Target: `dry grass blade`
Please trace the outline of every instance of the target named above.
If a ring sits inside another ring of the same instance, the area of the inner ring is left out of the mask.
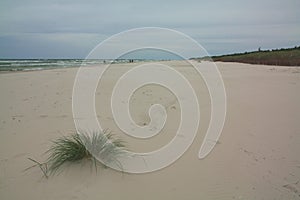
[[[47,172],[48,171],[47,164],[48,163],[41,163],[31,158],[28,158],[29,160],[35,163],[36,163],[36,164],[32,166],[25,169],[24,171],[26,171],[34,167],[39,166],[39,167],[43,173],[46,178],[48,178]]]

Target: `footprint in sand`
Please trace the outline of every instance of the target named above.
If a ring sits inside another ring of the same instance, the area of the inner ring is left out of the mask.
[[[14,115],[13,117],[12,115],[12,120],[16,120],[18,118],[22,118],[24,116],[22,115]],[[22,120],[18,119],[18,123],[19,122]]]
[[[300,192],[297,187],[298,183],[300,182],[298,181],[295,183],[288,184],[281,186],[296,194],[300,197]]]
[[[171,106],[171,109],[176,110],[176,106]]]

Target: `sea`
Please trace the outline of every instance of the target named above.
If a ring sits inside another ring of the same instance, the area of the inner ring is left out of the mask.
[[[131,62],[144,61],[140,59],[133,60],[131,59],[120,59],[116,60],[104,59],[93,59],[89,60],[83,59],[0,59],[0,72],[19,71],[31,71],[40,70],[51,69],[64,68],[77,67],[91,65],[95,65],[111,63],[111,64],[120,63],[127,63]]]

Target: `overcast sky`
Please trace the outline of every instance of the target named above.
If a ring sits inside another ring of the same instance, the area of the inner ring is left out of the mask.
[[[174,29],[190,36],[203,46],[211,55],[257,50],[259,46],[263,49],[300,46],[300,0],[253,0],[249,1],[237,0],[218,0],[204,1],[198,0],[192,1],[184,0],[162,1],[122,0],[117,1],[89,0],[84,1],[74,0],[0,0],[0,58],[85,58],[90,51],[99,43],[114,34],[130,29],[140,27],[160,27]]]

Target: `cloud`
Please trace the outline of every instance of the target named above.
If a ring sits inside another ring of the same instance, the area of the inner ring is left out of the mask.
[[[95,45],[113,34],[133,28],[148,26],[156,26],[174,29],[187,34],[202,44],[212,54],[219,54],[252,49],[256,49],[260,46],[264,48],[270,48],[299,45],[300,41],[300,15],[298,11],[300,4],[299,0],[261,0],[245,1],[233,0],[223,1],[219,0],[209,1],[170,1],[152,1],[148,2],[142,1],[101,1],[57,0],[47,1],[29,0],[25,1],[9,0],[1,0],[0,5],[0,44],[6,48],[0,50],[0,57],[35,57],[39,56],[84,57]]]
[[[67,33],[39,33],[31,34],[25,33],[27,34],[18,34],[0,35],[0,42],[1,46],[0,51],[0,55],[4,58],[84,58],[89,52],[92,48],[105,38],[102,36],[97,34]]]

